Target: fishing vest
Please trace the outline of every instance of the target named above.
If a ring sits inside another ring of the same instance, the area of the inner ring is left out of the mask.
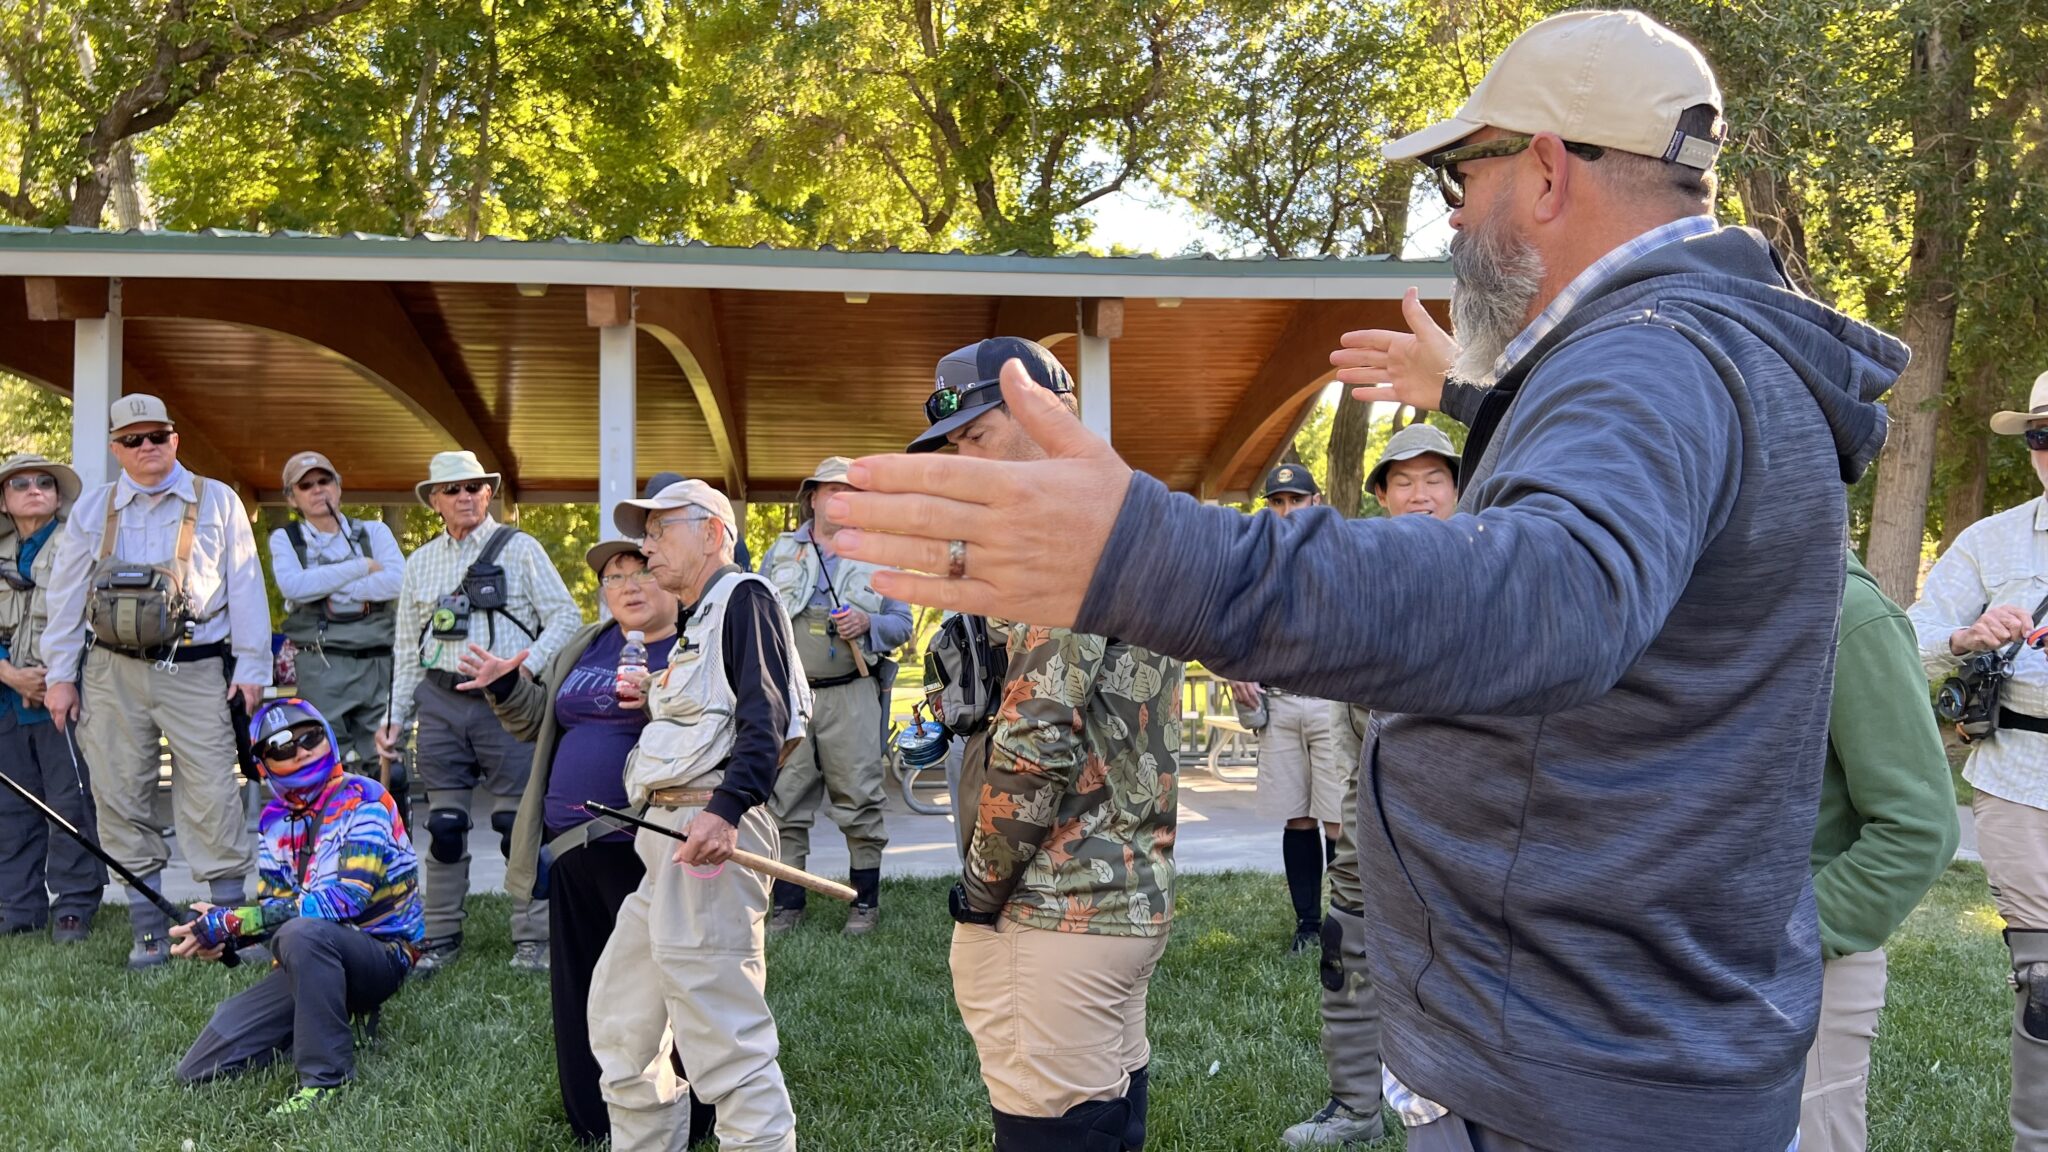
[[[646,706],[649,719],[626,763],[624,775],[630,803],[643,804],[653,790],[673,787],[716,787],[718,772],[731,754],[735,743],[734,711],[737,698],[724,670],[722,638],[726,609],[734,592],[744,582],[770,583],[761,576],[730,567],[715,579],[683,625],[665,671],[650,682]],[[779,759],[784,759],[805,738],[812,710],[812,696],[790,634],[785,631],[781,640],[790,647],[789,718]]]
[[[798,539],[794,532],[781,535],[761,563],[760,572],[774,586],[777,598],[794,625],[797,649],[803,656],[813,679],[830,680],[856,675],[848,643],[830,630],[829,608],[811,608],[811,598],[820,586],[821,555],[816,543]],[[882,612],[885,599],[872,588],[872,576],[883,567],[841,556],[836,558],[830,583],[838,602],[876,616]],[[860,641],[873,653],[872,635]],[[881,652],[874,655],[886,660],[888,653]]]
[[[166,563],[133,562],[115,555],[119,537],[120,508],[116,504],[117,487],[108,487],[106,516],[99,552],[88,578],[87,620],[97,645],[133,656],[153,658],[184,642],[197,620],[187,592],[200,505],[207,481],[195,474],[192,478],[195,500],[185,502],[172,558]]]
[[[346,653],[390,649],[394,642],[395,616],[391,602],[359,602],[359,611],[335,613],[328,597],[305,603],[295,603],[286,615],[280,630],[302,648],[323,648]],[[294,520],[283,529],[302,568],[328,565],[333,562],[309,555],[303,522]],[[372,556],[365,522],[350,523],[349,537],[362,557]]]
[[[47,621],[45,598],[49,578],[64,527],[64,516],[60,513],[56,519],[54,532],[41,548],[31,566],[32,589],[16,589],[8,582],[0,582],[0,646],[7,647],[9,661],[19,667],[40,667],[37,646]],[[0,568],[11,574],[19,574],[18,561],[25,538],[10,526],[4,535],[0,535]]]

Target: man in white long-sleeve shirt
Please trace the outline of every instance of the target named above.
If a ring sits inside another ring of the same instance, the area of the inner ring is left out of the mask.
[[[283,468],[284,495],[299,519],[271,533],[269,544],[274,579],[288,606],[282,630],[297,646],[297,692],[319,710],[333,730],[339,757],[367,775],[378,760],[374,736],[386,717],[393,673],[394,609],[404,576],[404,557],[391,530],[379,521],[352,521],[341,513],[341,476],[321,453],[307,451],[294,455]]]
[[[60,539],[47,598],[49,619],[39,647],[47,672],[47,707],[60,727],[76,721],[79,747],[89,764],[103,847],[153,887],[168,858],[164,826],[156,815],[159,736],[168,741],[174,760],[173,805],[182,853],[215,906],[241,907],[253,857],[237,794],[239,776],[231,701],[247,714],[271,679],[270,620],[260,563],[245,506],[229,485],[197,476],[177,462],[178,439],[164,403],[138,393],[115,400],[111,410],[112,448],[123,474],[81,497]],[[135,940],[128,966],[146,969],[169,961],[168,922],[147,900],[129,901]]]

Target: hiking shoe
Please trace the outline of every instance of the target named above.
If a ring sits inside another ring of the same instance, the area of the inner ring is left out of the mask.
[[[1288,950],[1291,956],[1313,951],[1320,953],[1321,947],[1321,937],[1320,928],[1298,927],[1293,936]]]
[[[144,971],[168,964],[171,960],[170,945],[167,939],[154,936],[145,936],[136,940],[127,958],[126,965],[130,971]]]
[[[90,927],[86,918],[76,915],[64,915],[58,917],[52,931],[53,942],[60,944],[73,944],[85,942],[89,938]]]
[[[547,944],[535,941],[523,941],[515,944],[514,952],[508,965],[515,970],[544,973],[550,971],[550,957]]]
[[[1348,1148],[1380,1140],[1384,1134],[1383,1118],[1377,1111],[1369,1115],[1355,1110],[1333,1097],[1314,1116],[1287,1129],[1281,1136],[1281,1144],[1289,1149]]]
[[[305,1115],[344,1091],[342,1086],[303,1086],[270,1111],[270,1115],[279,1118],[295,1118]]]
[[[843,936],[863,936],[872,932],[878,926],[879,912],[878,906],[872,905],[864,906],[857,904],[852,906],[849,916],[843,929]]]
[[[422,978],[431,976],[444,968],[452,965],[458,959],[461,944],[459,938],[422,947],[412,969],[413,974]]]
[[[768,934],[779,935],[797,927],[804,914],[804,908],[775,907],[768,922]]]

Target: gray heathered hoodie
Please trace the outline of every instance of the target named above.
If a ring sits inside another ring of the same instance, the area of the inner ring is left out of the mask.
[[[1808,863],[1826,744],[1835,629],[1844,576],[1845,489],[1882,446],[1886,418],[1876,402],[1908,360],[1905,345],[1788,289],[1760,236],[1726,228],[1653,251],[1596,288],[1494,390],[1446,396],[1451,413],[1474,426],[1459,516],[1346,521],[1322,508],[1284,519],[1203,506],[1137,475],[1075,627],[1205,663],[1219,673],[1394,712],[1367,743],[1358,817],[1373,976],[1385,1006],[1384,1060],[1408,1086],[1476,1122],[1558,1152],[1779,1152],[1796,1131],[1804,1060],[1817,1021],[1821,963]]]

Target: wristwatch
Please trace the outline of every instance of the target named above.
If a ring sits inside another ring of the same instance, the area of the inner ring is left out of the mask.
[[[970,924],[987,927],[993,927],[999,919],[999,912],[982,912],[974,910],[968,903],[963,882],[957,882],[948,893],[948,911],[955,923]]]

